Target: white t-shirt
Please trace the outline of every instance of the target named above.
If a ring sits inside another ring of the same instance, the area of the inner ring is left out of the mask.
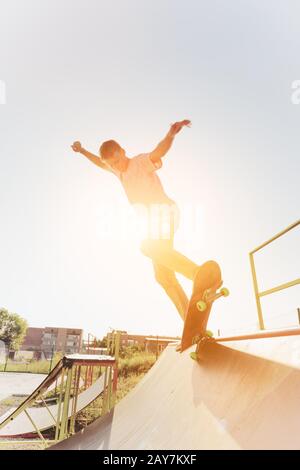
[[[166,194],[163,188],[160,180],[155,170],[162,168],[162,162],[153,163],[150,158],[150,154],[140,154],[130,159],[126,171],[122,172],[115,170],[113,170],[120,180],[123,186],[130,203],[135,204],[142,204],[146,205],[157,204],[175,204]]]
[[[113,171],[121,181],[129,201],[134,207],[138,215],[139,220],[143,221],[147,238],[156,239],[169,239],[177,229],[179,224],[179,211],[175,202],[167,196],[164,190],[156,171],[162,167],[162,162],[153,163],[150,158],[150,154],[141,154],[130,159],[126,171],[120,172],[114,169]]]

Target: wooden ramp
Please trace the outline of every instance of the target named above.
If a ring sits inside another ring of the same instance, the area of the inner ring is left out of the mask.
[[[300,335],[296,336],[263,338],[253,340],[214,342],[206,343],[202,352],[204,357],[200,363],[192,361],[189,355],[192,349],[180,354],[175,351],[175,345],[168,346],[155,365],[136,387],[107,415],[99,419],[79,433],[53,446],[48,450],[89,449],[166,449],[171,450],[192,449],[300,449]]]
[[[86,355],[74,354],[64,356],[50,373],[41,383],[24,401],[19,407],[10,409],[8,412],[1,416],[0,427],[0,438],[11,438],[19,436],[23,437],[40,433],[43,431],[56,426],[61,427],[60,423],[63,418],[66,428],[70,418],[75,419],[76,415],[90,404],[105,391],[107,391],[108,383],[108,377],[106,373],[100,376],[95,382],[90,384],[85,390],[81,391],[82,380],[80,376],[80,367],[84,365],[93,366],[111,367],[111,379],[113,378],[116,362],[114,357],[102,355]],[[57,383],[58,379],[63,391],[58,402],[52,405],[47,405],[42,396],[53,389]],[[74,384],[73,390],[71,386],[72,380]],[[40,402],[39,406],[36,406],[38,400]]]

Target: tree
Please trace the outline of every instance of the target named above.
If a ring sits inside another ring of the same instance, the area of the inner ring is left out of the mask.
[[[23,341],[28,325],[25,319],[14,313],[11,313],[6,309],[1,308],[0,311],[0,340],[4,342],[10,349],[18,350]]]
[[[106,336],[101,340],[97,340],[97,347],[104,348],[108,347],[107,346],[107,336]]]

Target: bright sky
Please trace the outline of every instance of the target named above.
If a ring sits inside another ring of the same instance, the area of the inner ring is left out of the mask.
[[[216,303],[211,318],[211,328],[223,331],[256,328],[257,320],[248,252],[299,218],[299,138],[300,106],[291,102],[293,81],[300,79],[299,1],[295,0],[203,1],[153,0],[149,2],[137,0],[11,0],[0,2],[0,79],[6,90],[6,104],[0,104],[0,128],[1,184],[0,305],[26,318],[31,326],[79,327],[98,336],[104,335],[110,327],[143,334],[181,335],[182,328],[180,317],[160,286],[155,284],[151,262],[140,253],[138,240],[107,235],[103,218],[108,209],[116,213],[129,206],[118,180],[71,151],[70,144],[77,139],[90,151],[97,152],[101,142],[114,137],[125,148],[129,157],[152,150],[167,132],[171,123],[185,118],[192,119],[192,128],[183,130],[177,137],[159,173],[168,194],[178,202],[183,219],[192,206],[198,215],[196,232],[183,222],[177,234],[176,247],[199,264],[213,257],[222,265],[224,284],[231,290],[231,296]],[[300,231],[299,227],[257,255],[258,279],[262,290],[299,277]],[[268,327],[297,324],[300,290],[298,286],[263,300]],[[190,292],[190,281],[183,280],[185,288]],[[116,234],[118,217],[112,223]]]

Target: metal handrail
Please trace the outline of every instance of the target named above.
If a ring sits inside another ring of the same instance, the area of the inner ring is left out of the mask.
[[[300,336],[300,326],[295,328],[276,330],[268,330],[260,332],[233,336],[219,337],[215,338],[214,341],[216,342],[239,341],[253,339],[273,338],[275,337],[296,336]]]
[[[296,227],[300,224],[300,220],[299,220],[289,226],[285,229],[274,236],[269,240],[265,242],[253,250],[249,253],[253,282],[259,321],[259,326],[261,330],[265,329],[260,298],[293,286],[300,284],[300,278],[294,280],[280,285],[268,290],[259,292],[259,290],[256,272],[254,260],[254,254],[274,241]]]

